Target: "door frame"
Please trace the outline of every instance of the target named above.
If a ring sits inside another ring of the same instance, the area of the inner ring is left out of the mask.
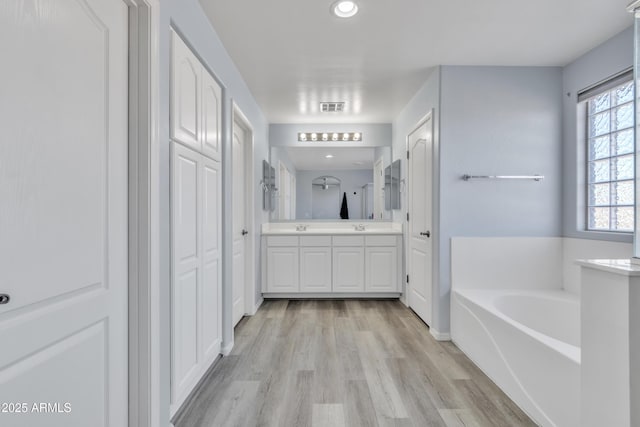
[[[162,369],[162,344],[168,344],[168,340],[162,340],[160,329],[161,314],[160,257],[160,150],[159,146],[160,118],[160,83],[159,79],[160,63],[159,53],[160,35],[159,19],[160,11],[159,0],[123,0],[129,9],[129,71],[128,188],[129,192],[128,201],[128,334],[128,417],[130,426],[150,427],[161,425],[168,413],[168,406],[164,409],[161,403],[168,388],[163,386]]]
[[[434,121],[434,112],[431,108],[410,130],[406,136],[405,145],[407,156],[408,157],[410,149],[410,135],[414,133],[429,121],[431,121],[432,143],[431,149],[432,153],[431,177],[432,185],[432,195],[431,199],[432,219],[431,231],[433,236],[430,240],[432,256],[431,263],[432,279],[432,291],[431,300],[432,320],[429,329],[433,336],[435,331],[434,325],[437,311],[435,309],[437,305],[435,296],[437,285],[437,266],[439,258],[436,253],[438,247],[436,240],[438,233],[434,232],[437,228],[437,216],[436,201],[438,196],[437,189],[438,183],[436,169],[437,160],[436,153],[436,141]],[[410,220],[407,219],[410,210],[411,180],[411,162],[407,157],[406,177],[405,184],[407,215],[405,218],[406,224],[404,243],[404,251],[406,255],[404,260],[405,278],[405,304],[410,308],[410,290],[411,282],[406,283],[406,275],[411,275],[410,264],[411,253],[410,252],[411,245],[410,226]]]
[[[256,222],[255,206],[256,204],[256,192],[254,158],[255,154],[255,133],[252,124],[234,100],[232,100],[231,134],[233,138],[233,128],[237,122],[240,124],[245,132],[245,196],[245,219],[249,233],[245,248],[245,290],[244,300],[245,306],[244,310],[246,315],[254,315],[262,302],[262,299],[256,301],[256,258],[257,239],[259,239],[261,231]],[[261,191],[259,196],[262,197]]]

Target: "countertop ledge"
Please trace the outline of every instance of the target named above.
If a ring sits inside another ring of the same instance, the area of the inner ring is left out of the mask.
[[[304,231],[286,230],[263,231],[262,234],[266,236],[271,235],[289,235],[298,236],[321,235],[402,235],[402,231],[393,229],[375,230],[366,230],[362,231],[350,230],[332,230],[328,229],[326,230],[308,230]]]
[[[633,276],[635,277],[640,276],[640,265],[638,264],[632,263],[630,259],[579,259],[574,262],[583,267],[604,271],[615,274],[627,276]]]

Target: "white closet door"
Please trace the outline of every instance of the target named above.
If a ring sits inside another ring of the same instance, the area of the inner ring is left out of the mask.
[[[201,148],[199,129],[201,118],[201,110],[202,66],[199,61],[178,35],[172,31],[171,91],[171,104],[170,118],[171,138],[188,146],[200,152]]]
[[[178,144],[172,144],[173,152],[172,175],[172,191],[171,195],[173,232],[172,246],[173,266],[172,297],[172,354],[171,403],[174,410],[197,380],[199,359],[198,326],[198,297],[202,275],[202,244],[199,214],[201,199],[199,195],[201,184],[201,155]]]
[[[0,413],[0,425],[15,427],[76,426],[123,426],[127,424],[127,214],[128,8],[126,2],[116,0],[52,1],[9,1],[0,2],[0,49],[2,53],[0,111],[2,134],[0,141],[0,293],[10,295],[8,303],[0,305],[0,402],[8,404],[25,403],[18,414],[8,407]],[[39,413],[39,402],[48,403],[57,413]]]
[[[203,84],[202,89],[202,107],[203,111],[202,120],[202,153],[216,160],[221,160],[221,146],[220,142],[221,136],[221,109],[222,103],[221,94],[222,92],[220,87],[214,78],[203,68],[202,79]]]
[[[221,182],[220,163],[216,161],[203,157],[202,170],[202,231],[204,264],[203,265],[203,278],[200,298],[201,326],[200,330],[202,346],[203,360],[207,365],[216,358],[220,352],[222,331],[221,322],[221,194]]]

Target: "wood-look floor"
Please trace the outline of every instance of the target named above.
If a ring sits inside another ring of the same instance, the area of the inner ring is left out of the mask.
[[[176,427],[245,426],[321,427],[396,426],[500,426],[511,427],[536,425],[452,343],[435,341],[422,321],[399,301],[364,301],[356,300],[320,301],[274,300],[266,301],[255,316],[243,319],[235,329],[235,345],[232,354],[219,360],[175,423]]]

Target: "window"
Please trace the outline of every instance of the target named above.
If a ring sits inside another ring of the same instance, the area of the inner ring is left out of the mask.
[[[616,80],[613,88],[609,82],[606,89],[597,94],[589,93],[589,97],[581,97],[586,101],[587,127],[587,229],[597,231],[632,232],[634,227],[634,131],[634,92],[633,81],[627,79],[620,85],[620,79]]]

